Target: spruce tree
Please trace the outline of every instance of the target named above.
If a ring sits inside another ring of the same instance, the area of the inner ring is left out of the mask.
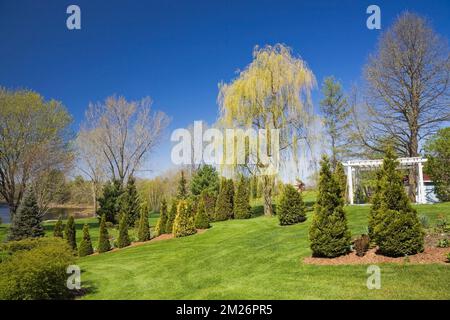
[[[99,207],[97,213],[99,217],[105,216],[107,222],[110,222],[114,224],[118,223],[119,214],[121,211],[121,198],[124,191],[121,184],[119,180],[113,180],[105,185],[103,189],[103,196],[98,199]]]
[[[140,218],[139,223],[138,238],[140,242],[142,242],[147,241],[151,239],[149,222],[148,219],[148,207],[146,203],[144,203],[141,208]]]
[[[234,196],[234,217],[237,219],[247,219],[251,217],[251,208],[249,200],[250,196],[249,184],[245,177],[241,176],[237,186],[235,195]]]
[[[369,218],[369,226],[374,242],[378,245],[380,253],[385,255],[394,257],[414,254],[423,251],[424,239],[424,234],[415,209],[411,206],[409,198],[404,189],[401,172],[397,170],[398,162],[392,148],[388,148],[385,155],[380,173],[381,177],[377,195],[375,197],[376,202]]]
[[[17,211],[12,220],[12,223],[9,232],[8,240],[21,240],[27,238],[43,237],[45,233],[44,228],[42,224],[42,218],[33,189],[30,188],[27,192],[20,205]]]
[[[205,206],[204,198],[200,198],[199,203],[197,207],[195,218],[194,222],[197,229],[206,229],[210,227],[208,214],[207,214]]]
[[[128,227],[134,227],[140,216],[140,207],[141,205],[138,193],[137,191],[134,177],[130,176],[128,180],[126,188],[120,198],[120,208],[121,212],[126,213],[128,218],[127,225],[128,223]]]
[[[56,237],[63,238],[64,227],[63,225],[62,216],[58,216],[60,217],[58,219],[54,226],[53,236]]]
[[[278,216],[280,225],[290,225],[305,221],[306,220],[305,207],[301,194],[296,188],[289,184],[286,184],[283,189],[283,190],[277,211]]]
[[[223,178],[221,182],[219,193],[215,209],[215,213],[214,220],[217,221],[223,221],[229,219],[233,217],[233,199],[234,189],[232,181],[227,179]]]
[[[181,174],[178,186],[177,194],[177,198],[180,199],[186,199],[188,195],[187,186],[187,181],[184,174],[184,171],[181,171]]]
[[[167,222],[168,218],[167,207],[167,203],[165,199],[163,199],[160,206],[160,214],[155,231],[157,236],[162,234],[169,233],[166,229]]]
[[[70,216],[65,227],[65,233],[64,235],[66,240],[71,248],[75,251],[77,250],[76,235],[76,228],[75,221],[73,216]]]
[[[168,215],[165,231],[166,230],[167,233],[173,233],[173,224],[176,217],[177,213],[178,200],[175,198],[173,198],[171,202],[170,212],[169,210]]]
[[[196,230],[192,213],[191,212],[192,208],[187,200],[180,200],[178,203],[177,212],[173,227],[173,233],[174,237],[181,237],[190,235],[196,233]]]
[[[89,232],[89,227],[87,223],[83,227],[83,237],[80,243],[78,251],[80,257],[81,257],[93,254],[93,249],[91,240]]]
[[[310,246],[314,256],[321,257],[334,257],[345,254],[349,251],[351,242],[351,236],[347,225],[347,221],[343,206],[344,206],[341,188],[336,176],[331,173],[328,157],[324,156],[321,162],[321,168],[320,173],[318,198],[316,203],[315,210],[309,232]]]
[[[101,219],[99,231],[99,237],[98,252],[101,253],[106,252],[111,250],[111,245],[109,239],[109,234],[106,225],[106,218],[104,214]]]
[[[128,232],[128,217],[126,213],[122,213],[121,216],[119,224],[119,234],[117,242],[117,246],[120,248],[128,247],[131,243]]]

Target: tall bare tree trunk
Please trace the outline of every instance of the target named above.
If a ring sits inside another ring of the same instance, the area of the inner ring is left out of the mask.
[[[269,176],[264,176],[263,179],[263,186],[264,206],[264,215],[267,216],[273,216],[272,198],[273,186],[273,177]]]

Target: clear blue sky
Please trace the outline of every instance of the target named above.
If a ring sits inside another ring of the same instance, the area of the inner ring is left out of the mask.
[[[152,96],[155,108],[164,111],[173,118],[169,132],[175,128],[187,126],[196,120],[214,121],[217,115],[217,85],[221,80],[230,81],[238,68],[244,68],[251,60],[252,49],[256,45],[273,44],[279,42],[287,44],[308,63],[320,84],[325,76],[334,75],[348,87],[361,78],[361,70],[369,53],[374,50],[380,31],[366,29],[366,7],[372,3],[381,7],[382,29],[390,25],[397,15],[406,9],[428,16],[437,32],[450,39],[450,2],[445,0],[421,1],[319,1],[266,1],[262,0],[208,1],[101,1],[97,0],[47,1],[0,0],[0,85],[10,88],[30,88],[46,97],[62,101],[74,117],[74,130],[79,123],[89,102],[102,100],[115,92],[129,99],[138,99],[144,96]],[[82,15],[82,30],[70,31],[66,28],[66,7],[71,4],[80,5]],[[170,153],[167,145],[156,152],[150,167],[158,172],[170,164]],[[315,90],[314,101],[319,99],[319,90]]]

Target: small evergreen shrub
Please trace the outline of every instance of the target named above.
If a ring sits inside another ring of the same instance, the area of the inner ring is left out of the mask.
[[[234,187],[232,179],[222,179],[215,209],[215,213],[214,220],[217,221],[223,221],[234,217],[233,209],[234,209],[233,199],[234,195]]]
[[[250,194],[249,184],[245,178],[241,175],[234,197],[234,217],[237,219],[247,219],[251,217]]]
[[[278,207],[277,213],[279,220],[280,225],[290,225],[305,221],[306,220],[305,205],[302,199],[301,193],[296,190],[292,185],[287,184],[283,189],[280,201]]]
[[[173,230],[174,237],[181,237],[191,235],[196,233],[196,230],[192,213],[191,212],[192,208],[188,201],[184,200],[180,200],[178,204],[176,217],[174,221]]]
[[[349,251],[351,242],[351,236],[347,224],[347,219],[343,207],[344,203],[342,195],[341,187],[335,176],[331,173],[329,159],[325,155],[321,162],[321,166],[319,182],[319,189],[318,196],[312,221],[309,231],[310,246],[314,256],[321,257],[335,257],[345,254]]]
[[[355,238],[354,244],[354,248],[356,252],[356,255],[361,257],[365,255],[369,248],[370,240],[368,235],[363,234],[356,239]]]
[[[83,237],[80,243],[78,251],[79,256],[82,257],[93,254],[94,250],[93,249],[91,240],[89,232],[89,226],[90,225],[86,224],[83,227]]]
[[[99,242],[97,250],[100,253],[106,252],[111,250],[111,245],[109,239],[109,234],[106,225],[106,218],[104,214],[101,219],[99,231]]]
[[[76,234],[76,228],[75,221],[73,216],[70,216],[65,227],[64,237],[68,243],[72,250],[77,251]]]
[[[43,238],[30,241],[29,239],[9,242],[10,248],[14,248],[9,257],[0,263],[0,300],[31,300],[54,299],[66,299],[72,296],[66,285],[68,275],[66,274],[67,267],[75,262],[74,257],[68,244],[63,239],[57,238]]]
[[[123,213],[120,220],[119,225],[119,236],[117,240],[117,247],[119,248],[123,248],[129,246],[131,243],[128,232],[128,217],[126,213]]]
[[[203,190],[200,196],[203,201],[205,206],[205,210],[209,218],[209,222],[214,220],[215,211],[215,207],[217,199],[217,196],[213,193],[206,190]]]
[[[210,227],[209,220],[209,218],[206,212],[204,200],[201,197],[199,204],[198,204],[194,222],[197,229],[206,229]]]
[[[404,189],[402,177],[401,173],[397,170],[398,164],[392,148],[388,148],[378,177],[380,178],[376,189],[377,195],[375,195],[376,204],[372,208],[371,216],[369,219],[369,226],[372,233],[373,239],[379,248],[379,252],[385,255],[395,257],[415,254],[419,252],[423,251],[424,241],[424,233],[415,209],[412,208],[409,198]]]
[[[176,217],[177,213],[178,200],[175,198],[173,198],[171,203],[171,207],[169,212],[168,213],[168,217],[166,227],[166,231],[169,233],[173,233],[173,224]]]
[[[63,238],[63,234],[64,228],[62,218],[60,215],[56,223],[55,224],[53,234],[54,238],[55,237]]]
[[[44,228],[42,224],[42,216],[39,211],[39,209],[35,195],[33,189],[28,189],[18,209],[13,218],[9,231],[8,240],[21,240],[27,238],[43,237],[45,233]]]
[[[139,224],[138,236],[138,240],[142,242],[150,240],[151,237],[150,232],[150,228],[148,218],[148,208],[146,204],[144,204],[141,208],[141,214]]]
[[[160,216],[157,223],[155,232],[158,236],[162,234],[169,233],[166,229],[167,222],[168,218],[167,207],[167,203],[165,199],[163,200],[162,200],[160,208]]]

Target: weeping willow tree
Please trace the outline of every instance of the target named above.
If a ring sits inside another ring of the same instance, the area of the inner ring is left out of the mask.
[[[260,135],[262,131],[266,141],[263,148],[267,148],[267,156],[273,156],[276,152],[279,160],[290,155],[296,157],[300,139],[307,139],[307,124],[312,120],[312,110],[310,100],[310,91],[315,85],[315,77],[302,59],[293,56],[291,49],[281,44],[277,44],[273,46],[255,47],[253,54],[253,60],[230,84],[222,83],[218,86],[220,90],[218,100],[220,108],[220,115],[219,124],[225,128],[255,129]],[[264,213],[269,216],[273,214],[272,203],[272,193],[276,172],[266,170],[267,165],[262,163],[259,153],[251,162],[249,143],[250,139],[247,135],[245,142],[246,161],[244,165],[236,161],[234,165],[244,167],[253,175],[260,175],[263,182]],[[271,129],[278,129],[278,143],[275,149],[271,141]],[[257,145],[261,144],[261,136],[257,135]]]

